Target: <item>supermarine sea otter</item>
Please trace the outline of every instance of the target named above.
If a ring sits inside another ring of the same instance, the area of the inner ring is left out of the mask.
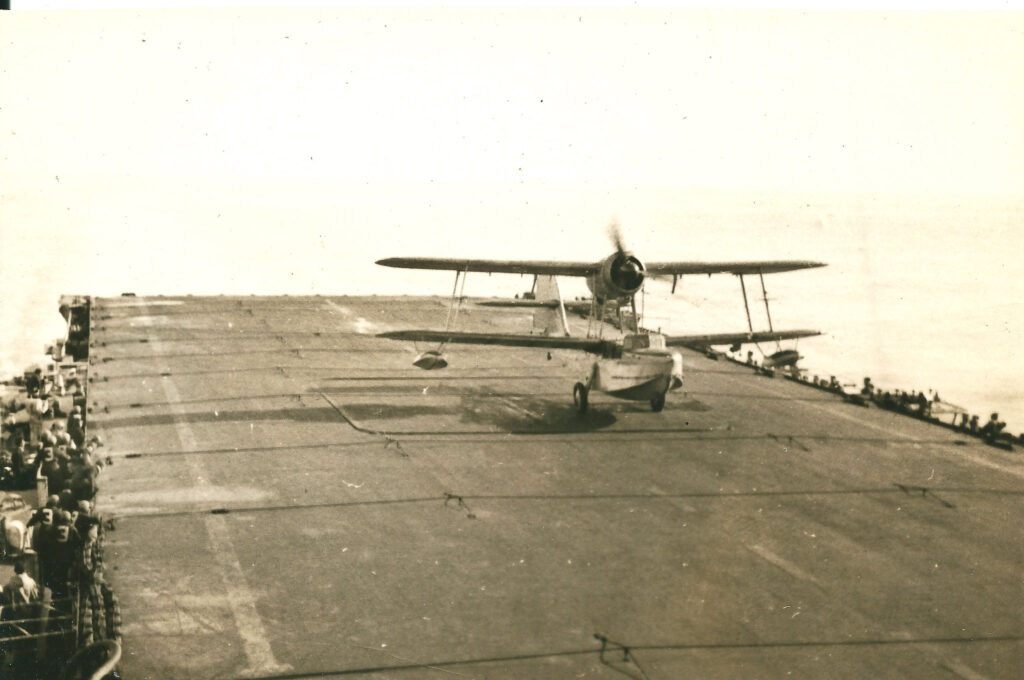
[[[401,340],[438,342],[440,347],[419,354],[413,364],[428,370],[447,367],[444,346],[449,343],[463,343],[578,350],[597,355],[587,375],[573,386],[574,401],[581,413],[587,409],[589,390],[594,389],[624,400],[649,401],[654,412],[663,410],[667,392],[682,387],[682,357],[669,348],[683,346],[700,348],[801,338],[821,334],[814,330],[773,330],[768,312],[769,331],[753,331],[743,276],[757,274],[764,290],[763,274],[819,267],[825,264],[811,261],[690,262],[643,262],[625,248],[617,229],[613,228],[616,251],[598,262],[524,261],[409,257],[386,258],[376,264],[392,267],[455,271],[455,284],[445,330],[407,330],[382,333],[379,337]],[[748,322],[749,332],[674,336],[642,330],[636,312],[635,297],[649,277],[671,276],[673,292],[681,275],[732,273],[740,278]],[[458,282],[470,272],[532,274],[536,277],[529,299],[494,304],[536,307],[550,312],[544,325],[546,335],[459,332],[450,328],[457,317],[462,298]],[[587,337],[569,336],[565,302],[558,291],[556,276],[584,277],[592,294],[589,319],[597,322],[597,334],[589,331]],[[632,312],[629,331],[621,340],[610,340],[599,337],[607,303],[614,302],[616,310],[626,300]]]

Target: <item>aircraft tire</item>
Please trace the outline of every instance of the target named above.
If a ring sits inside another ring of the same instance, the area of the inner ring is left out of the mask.
[[[573,395],[575,404],[579,413],[582,414],[586,412],[588,407],[588,389],[582,382],[577,382],[574,386]]]
[[[666,398],[665,394],[662,394],[657,397],[650,400],[651,407],[653,412],[661,412],[665,406]]]

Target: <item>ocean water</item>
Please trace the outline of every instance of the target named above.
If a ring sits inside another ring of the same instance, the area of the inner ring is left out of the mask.
[[[796,342],[808,372],[858,387],[866,375],[881,389],[929,390],[985,419],[997,411],[1013,433],[1024,431],[1024,367],[1019,348],[1024,332],[1024,271],[1016,219],[1024,205],[1020,198],[978,197],[971,199],[901,196],[815,196],[632,190],[503,189],[398,187],[342,191],[313,186],[272,197],[227,200],[216,191],[188,193],[189,209],[155,211],[145,195],[126,194],[114,230],[87,227],[102,221],[87,200],[76,205],[78,222],[60,221],[60,207],[8,200],[4,224],[45,223],[49,209],[57,226],[49,233],[4,233],[0,352],[0,375],[12,375],[39,360],[43,346],[63,332],[56,301],[61,293],[117,295],[125,291],[147,294],[376,294],[445,295],[451,292],[451,274],[380,268],[372,262],[386,256],[417,255],[596,261],[612,251],[605,228],[611,215],[618,218],[629,247],[644,260],[700,260],[807,259],[828,262],[827,268],[765,276],[774,328],[816,328],[825,335]],[[645,312],[645,326],[673,333],[747,330],[739,282],[732,276],[685,277],[673,295],[668,281],[650,281],[638,303]],[[469,296],[512,295],[530,287],[528,277],[471,275],[465,290]],[[754,329],[767,329],[759,280],[746,279]],[[564,298],[587,293],[580,281],[561,279]],[[145,219],[151,223],[145,232],[130,226]],[[470,229],[471,224],[490,224],[490,230]]]

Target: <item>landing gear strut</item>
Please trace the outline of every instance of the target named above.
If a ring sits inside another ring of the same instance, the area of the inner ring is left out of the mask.
[[[581,382],[577,382],[574,386],[573,393],[574,403],[580,415],[586,412],[588,407],[588,398],[589,388]]]

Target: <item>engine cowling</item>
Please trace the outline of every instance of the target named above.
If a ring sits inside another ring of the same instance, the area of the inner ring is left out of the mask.
[[[609,256],[603,261],[598,274],[587,279],[588,286],[596,298],[601,302],[611,299],[629,299],[642,288],[645,277],[645,268],[641,260],[628,251],[619,251]]]

